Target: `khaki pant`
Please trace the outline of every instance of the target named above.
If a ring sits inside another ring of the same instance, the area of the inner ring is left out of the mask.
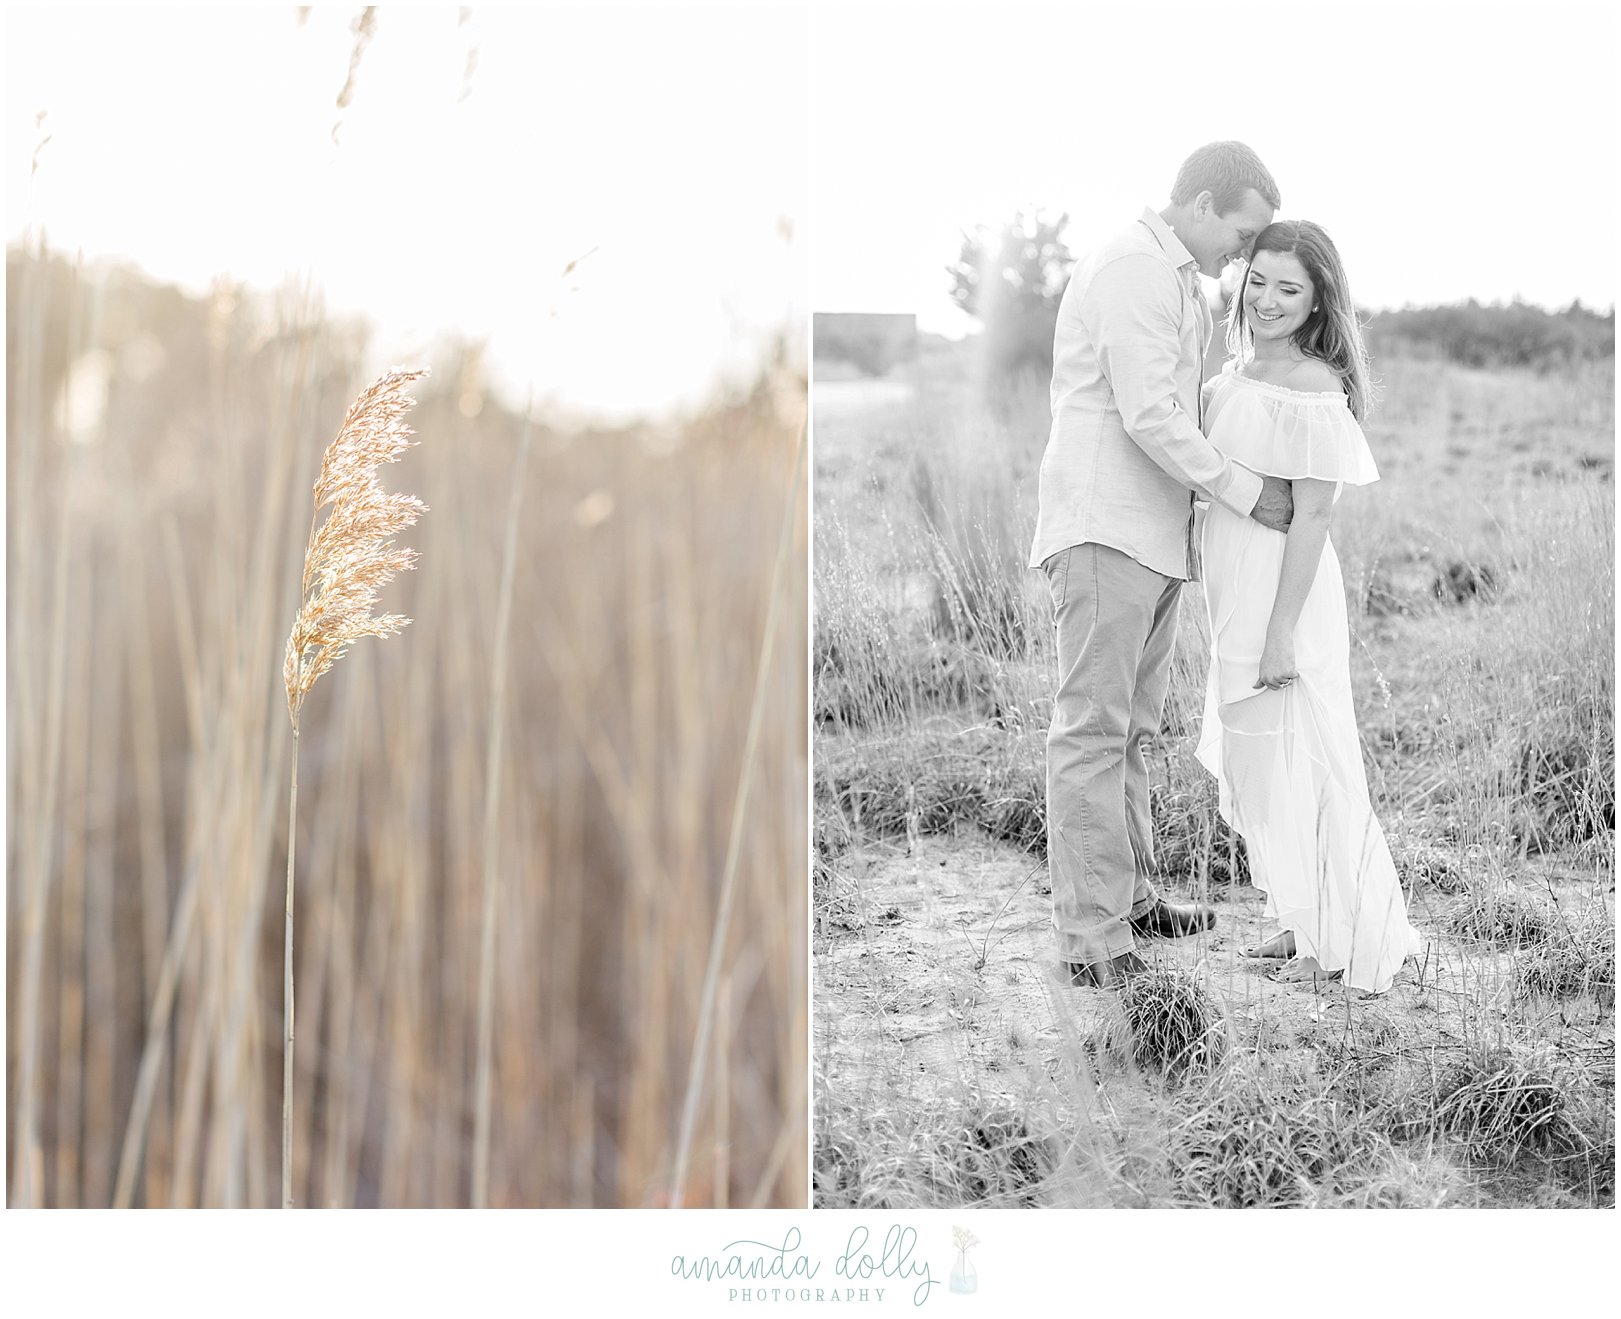
[[[1158,731],[1168,689],[1181,580],[1160,575],[1107,545],[1082,544],[1055,554],[1041,565],[1051,589],[1060,675],[1047,745],[1048,853],[1060,960],[1073,963],[1097,962],[1132,950],[1135,942],[1127,920],[1148,910],[1159,898],[1149,878],[1153,865],[1148,773],[1142,743]]]

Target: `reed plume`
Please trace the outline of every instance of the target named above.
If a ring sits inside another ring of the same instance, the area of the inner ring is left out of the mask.
[[[304,700],[316,681],[362,636],[392,636],[412,620],[396,614],[371,615],[379,590],[399,572],[414,567],[416,551],[393,546],[392,537],[415,523],[427,506],[412,496],[386,493],[376,480],[376,468],[397,458],[414,443],[403,417],[415,401],[403,390],[426,371],[387,372],[356,398],[325,455],[313,491],[312,525],[304,563],[300,604],[287,642],[284,671],[293,742],[288,834],[284,956],[284,1066],[282,1166],[282,1207],[292,1207],[292,1163],[291,1132],[294,1025],[293,961],[294,879],[299,722]],[[318,528],[314,523],[322,508],[332,508]]]
[[[415,401],[402,390],[427,372],[390,371],[364,391],[351,406],[338,433],[326,451],[313,492],[312,528],[303,569],[301,603],[288,639],[284,667],[289,713],[296,733],[302,702],[316,681],[361,636],[389,637],[411,621],[400,615],[371,616],[378,591],[399,572],[413,567],[417,556],[412,549],[394,547],[390,538],[415,523],[426,507],[415,497],[384,492],[374,474],[381,463],[395,461],[414,441],[402,418]],[[333,509],[317,530],[313,520],[327,504]]]

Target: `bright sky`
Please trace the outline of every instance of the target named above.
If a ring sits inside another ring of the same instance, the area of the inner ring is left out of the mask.
[[[1614,305],[1617,231],[1616,30],[1611,6],[1407,4],[1397,8],[1221,5],[1192,11],[1144,5],[1058,8],[818,10],[812,28],[814,258],[811,300],[814,310],[915,311],[923,327],[955,336],[972,324],[949,302],[944,267],[957,257],[963,229],[1008,218],[1022,205],[1070,213],[1066,242],[1077,254],[1150,206],[1165,206],[1179,163],[1202,142],[1235,138],[1255,147],[1281,187],[1281,217],[1320,221],[1340,248],[1356,299],[1367,307],[1520,297],[1546,305]]]
[[[199,291],[219,272],[271,290],[288,276],[313,276],[333,309],[366,313],[380,326],[378,357],[405,361],[445,329],[489,341],[489,358],[508,395],[618,416],[701,401],[719,371],[737,373],[755,359],[763,334],[804,319],[807,86],[805,11],[790,8],[382,6],[334,147],[335,100],[346,78],[358,5],[315,6],[301,24],[294,6],[179,7],[7,7],[5,30],[7,241],[38,225],[64,250],[127,256],[153,275]],[[568,295],[558,279],[564,264],[594,248]],[[48,132],[32,181],[29,162]]]

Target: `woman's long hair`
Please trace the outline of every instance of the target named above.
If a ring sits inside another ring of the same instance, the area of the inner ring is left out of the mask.
[[[1280,221],[1267,226],[1255,240],[1251,258],[1265,250],[1297,257],[1314,285],[1315,308],[1291,337],[1291,343],[1303,353],[1326,363],[1341,379],[1354,418],[1363,422],[1373,404],[1373,384],[1368,357],[1340,255],[1322,226],[1309,221]],[[1229,306],[1226,327],[1226,344],[1230,355],[1241,365],[1253,356],[1253,337],[1244,315],[1244,292],[1248,278],[1247,268]]]

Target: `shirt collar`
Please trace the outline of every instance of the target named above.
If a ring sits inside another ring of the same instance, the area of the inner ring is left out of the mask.
[[[1153,235],[1172,262],[1178,269],[1193,264],[1197,270],[1195,259],[1175,233],[1159,214],[1151,208],[1145,208],[1140,219]]]

